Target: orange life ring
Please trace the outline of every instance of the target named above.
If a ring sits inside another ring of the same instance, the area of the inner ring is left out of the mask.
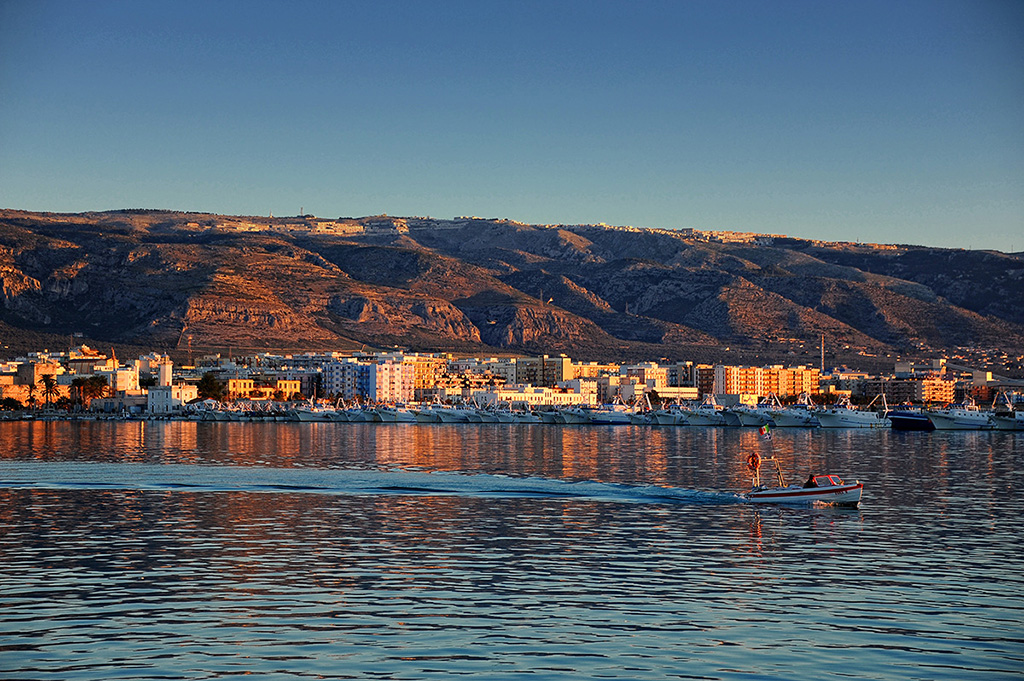
[[[760,459],[759,454],[753,453],[748,456],[747,461],[747,465],[749,470],[754,471],[758,470],[760,463]]]

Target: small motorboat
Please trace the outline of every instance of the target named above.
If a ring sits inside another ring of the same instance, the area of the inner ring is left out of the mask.
[[[786,485],[778,460],[773,455],[765,460],[774,463],[776,482],[774,486],[761,484],[760,476],[761,456],[752,453],[747,460],[747,464],[753,475],[752,490],[741,496],[753,503],[812,504],[816,503],[856,507],[860,502],[863,484],[856,481],[849,483],[845,482],[837,475],[829,474],[809,476],[807,481],[801,485],[794,484]]]

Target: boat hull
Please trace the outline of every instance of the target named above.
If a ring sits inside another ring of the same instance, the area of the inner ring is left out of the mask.
[[[839,408],[820,410],[815,413],[821,428],[887,428],[892,427],[889,419],[875,412],[867,412],[856,410]]]
[[[760,489],[752,491],[746,494],[746,500],[755,503],[793,504],[804,505],[819,503],[849,506],[855,506],[859,504],[863,487],[863,483],[851,483],[841,485],[805,488],[800,486],[795,486]]]
[[[890,412],[888,416],[893,430],[912,431],[931,431],[936,429],[927,414],[919,412],[897,412]]]
[[[992,416],[993,428],[1000,430],[1024,430],[1024,412],[1017,412],[1009,414],[1003,414],[997,413]]]
[[[992,428],[992,423],[987,413],[976,410],[958,409],[945,409],[941,410],[926,410],[927,415],[937,430],[979,430]]]
[[[776,428],[811,428],[818,427],[819,423],[814,415],[803,411],[782,410],[770,412]]]
[[[687,413],[687,421],[689,425],[700,426],[725,426],[726,422],[725,418],[719,411],[709,410],[702,410],[698,409]]]

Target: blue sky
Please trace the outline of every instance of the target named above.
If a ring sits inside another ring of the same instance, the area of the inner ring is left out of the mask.
[[[0,207],[65,212],[127,208],[160,208],[254,215],[362,216],[370,214],[502,217],[537,223],[583,223],[753,231],[822,239],[1024,250],[1024,3],[1017,0],[804,2],[725,1],[661,2],[378,2],[193,2],[0,0]]]

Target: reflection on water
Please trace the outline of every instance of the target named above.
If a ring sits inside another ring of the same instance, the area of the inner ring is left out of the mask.
[[[0,423],[0,666],[14,679],[209,678],[248,673],[275,678],[419,678],[451,676],[646,679],[826,678],[895,679],[1017,678],[1024,665],[1019,488],[1024,438],[1005,433],[782,432],[769,444],[750,431],[688,428],[571,428],[515,426],[385,426],[366,424],[98,423]],[[772,448],[794,476],[825,469],[868,484],[861,509],[778,508],[644,497],[646,484],[682,490],[739,490],[747,484],[742,462],[751,450]],[[560,481],[588,480],[572,495],[542,496]],[[91,476],[89,487],[67,488],[72,476]],[[314,494],[317,484],[342,494]],[[96,486],[97,473],[114,488]]]

